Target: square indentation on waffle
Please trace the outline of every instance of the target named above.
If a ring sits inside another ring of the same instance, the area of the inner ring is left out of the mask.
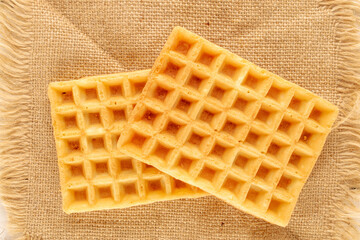
[[[271,195],[271,193],[259,186],[254,184],[251,184],[249,189],[245,196],[246,196],[244,202],[243,201],[244,206],[248,209],[266,210],[266,208],[269,203],[269,199]]]
[[[103,184],[95,185],[94,187],[95,193],[95,197],[97,202],[113,202],[114,200],[114,191],[112,185],[113,184],[108,183],[107,184]]]
[[[64,177],[66,182],[72,182],[70,181],[76,182],[85,180],[85,179],[90,177],[86,175],[86,173],[84,165],[84,161],[81,159],[75,160],[75,162],[72,158],[71,161],[63,161],[65,162],[61,163],[61,166],[64,171]]]
[[[270,100],[270,102],[274,102],[282,106],[288,106],[290,100],[293,95],[293,93],[291,85],[277,78],[273,78],[272,80],[273,80],[272,84],[266,95],[266,98]]]
[[[155,129],[159,129],[161,123],[162,123],[161,119],[163,114],[157,109],[149,105],[143,105],[141,109],[139,109],[138,117],[137,121],[141,123],[141,125]]]
[[[191,154],[191,151],[187,152],[183,151],[185,152],[181,152],[176,158],[173,165],[175,167],[181,172],[186,175],[186,174],[191,176],[195,174],[198,170],[200,166],[199,165],[199,160],[196,154]]]
[[[147,148],[145,146],[150,140],[151,136],[145,134],[137,130],[131,130],[131,134],[127,134],[127,139],[125,140],[126,142],[125,144],[134,149],[134,151],[143,151]]]
[[[259,124],[259,127],[270,129],[275,129],[277,126],[279,122],[279,120],[282,116],[280,109],[275,108],[270,105],[263,103],[260,108],[256,115],[255,120],[255,122]]]
[[[73,94],[71,89],[70,89],[66,91],[61,91],[60,95],[61,97],[60,96],[60,101],[65,104],[67,103],[69,104],[73,104],[74,102]]]
[[[298,139],[300,134],[303,127],[303,124],[299,118],[291,116],[291,114],[285,113],[277,129],[277,133],[281,134],[282,135],[286,137],[284,138],[289,138],[290,140],[297,139]]]
[[[121,179],[133,178],[137,173],[136,164],[136,160],[126,156],[120,156],[118,157],[114,157],[112,161],[112,167],[114,172],[114,176],[118,176]]]
[[[234,81],[236,81],[239,79],[242,69],[244,66],[244,65],[237,62],[230,58],[228,58],[226,57],[222,64],[221,68],[220,66],[219,72],[221,75]]]
[[[123,126],[127,119],[129,110],[128,111],[128,106],[121,106],[119,107],[108,107],[107,110],[109,115],[109,119],[108,120],[110,125],[114,127],[112,128],[120,128]]]
[[[184,144],[184,145],[195,151],[206,152],[210,143],[211,139],[209,133],[205,130],[194,126],[190,132],[189,131],[187,139]]]
[[[202,93],[208,89],[205,88],[207,88],[209,81],[209,76],[203,72],[195,69],[192,69],[185,82],[184,86],[189,89],[198,93]]]
[[[256,152],[248,151],[244,148],[240,148],[237,154],[236,154],[232,164],[232,171],[235,171],[237,176],[247,176],[245,177],[250,178],[254,177],[256,172],[262,161],[262,160]]]
[[[218,186],[219,178],[222,174],[223,176],[223,170],[221,169],[217,166],[215,166],[209,163],[203,165],[199,173],[198,174],[197,179],[205,185],[209,185],[215,187],[217,184]]]
[[[110,162],[109,158],[105,158],[99,157],[101,158],[95,158],[89,159],[89,162],[91,166],[91,178],[102,178],[106,177],[110,178],[111,175],[110,170]]]
[[[312,95],[308,92],[306,92],[300,91],[296,89],[294,94],[289,104],[288,108],[304,116],[304,115],[308,115],[311,107],[313,105],[312,100],[313,99]]]
[[[243,79],[241,85],[252,91],[261,95],[265,95],[267,93],[270,86],[269,85],[271,82],[268,76],[265,75],[255,70],[251,69],[250,68],[246,75]]]
[[[295,203],[290,200],[292,199],[286,199],[284,200],[281,196],[277,196],[273,195],[266,211],[266,214],[273,218],[275,218],[279,219],[280,223],[284,224],[287,221],[289,213],[291,213],[293,210]]]
[[[298,197],[287,191],[285,195],[276,187],[282,176],[294,176],[305,181],[312,168],[307,168],[301,176],[300,170],[289,163],[294,149],[303,156],[312,157],[307,159],[314,164],[331,129],[321,124],[326,122],[321,117],[328,118],[331,126],[338,111],[335,106],[308,91],[273,74],[225,50],[178,26],[173,31],[155,63],[151,73],[150,84],[154,84],[159,79],[166,79],[176,93],[176,98],[168,105],[159,105],[159,112],[164,114],[163,123],[159,129],[150,129],[142,134],[164,141],[164,133],[171,115],[181,119],[183,133],[178,141],[168,140],[174,158],[163,161],[144,154],[155,146],[153,141],[140,150],[132,147],[128,140],[134,128],[138,127],[136,122],[142,105],[150,101],[151,95],[146,87],[142,96],[127,124],[118,143],[118,149],[121,153],[131,155],[145,163],[153,166],[189,184],[199,187],[242,210],[273,223],[284,227],[288,222]],[[191,39],[189,51],[185,54],[174,51],[174,46],[178,43],[178,39]],[[192,87],[188,85],[191,74],[197,71],[205,76],[206,82],[196,79]],[[312,115],[313,106],[325,113],[325,105],[330,114],[319,115],[315,109]],[[290,185],[300,191],[303,186],[297,185]],[[187,153],[186,157],[180,158],[181,153]],[[286,213],[280,213],[284,209]]]
[[[173,157],[173,149],[175,149],[171,146],[167,144],[169,143],[157,141],[154,145],[152,150],[150,153],[151,158],[155,158],[156,160],[156,161],[168,163]]]
[[[147,194],[161,194],[159,195],[166,193],[166,187],[165,180],[163,177],[159,176],[154,176],[156,177],[146,177],[144,178],[146,189]]]
[[[300,146],[302,145],[296,145],[296,146],[292,153],[291,154],[287,163],[287,168],[288,168],[293,172],[299,174],[303,176],[307,176],[310,172],[314,165],[314,160],[315,156],[313,155],[312,151],[309,151],[306,147],[305,149]]]
[[[158,102],[159,102],[163,104],[166,104],[172,101],[170,100],[175,97],[174,94],[174,90],[173,86],[167,84],[166,81],[162,81],[158,80],[158,81],[150,86],[149,93],[149,97],[153,98],[151,99]]]
[[[336,115],[334,112],[333,107],[328,104],[321,101],[316,101],[315,100],[314,105],[309,115],[309,119],[313,121],[322,127],[327,128],[331,128],[331,124],[330,123],[336,119]]]
[[[111,84],[106,86],[107,90],[107,91],[109,98],[113,98],[117,100],[123,100],[125,97],[125,92],[124,85],[122,84]]]
[[[131,81],[130,84],[131,94],[132,92],[131,96],[134,97],[135,97],[140,94],[145,86],[146,82],[146,77],[142,77],[144,78],[136,79],[135,81]]]
[[[72,85],[65,85],[61,86],[56,87],[58,88],[53,89],[53,100],[56,105],[69,106],[75,105],[74,94]]]
[[[96,129],[103,128],[105,123],[103,119],[103,114],[100,109],[93,109],[89,111],[84,111],[83,115],[86,128],[87,129]]]
[[[218,138],[213,142],[209,152],[208,157],[212,158],[216,160],[224,162],[228,164],[230,163],[228,162],[235,158],[236,152],[235,145],[228,142],[227,141],[220,138]]]
[[[185,93],[181,93],[183,94],[180,94],[175,102],[175,110],[180,114],[193,118],[196,116],[197,112],[198,104],[198,100],[196,97],[196,96],[189,95]]]
[[[270,141],[271,136],[270,135],[268,132],[265,132],[259,129],[253,128],[251,128],[246,137],[244,141],[244,143],[245,145],[255,149],[260,152],[264,152],[268,145]]]
[[[125,201],[130,201],[138,199],[140,197],[140,193],[138,181],[136,180],[120,180],[119,183],[119,194],[124,200]]]
[[[57,128],[61,129],[61,135],[64,136],[72,136],[76,135],[76,136],[80,135],[79,131],[84,128],[81,123],[81,116],[79,117],[76,111],[71,111],[61,114],[56,114],[55,117]]]
[[[195,61],[195,62],[199,63],[203,66],[210,68],[212,70],[214,70],[216,67],[217,60],[220,55],[220,51],[218,49],[207,46],[202,46],[202,48]]]
[[[85,151],[87,147],[85,142],[79,137],[72,137],[70,138],[62,139],[57,142],[58,148],[61,151],[60,154],[61,157],[65,157],[69,158],[77,156],[82,155],[84,151]]]
[[[85,104],[88,103],[95,103],[100,101],[98,88],[96,83],[94,83],[92,87],[80,87],[79,90],[79,94],[81,102]]]
[[[162,70],[162,75],[165,77],[169,78],[169,80],[172,79],[176,81],[183,81],[183,77],[182,79],[185,64],[177,59],[173,58],[168,58],[166,64]]]
[[[261,163],[261,164],[257,170],[256,174],[255,175],[255,181],[261,182],[260,183],[261,185],[265,184],[270,186],[271,188],[277,183],[279,178],[281,175],[281,168],[280,170],[281,165],[276,165],[272,162],[264,158]]]
[[[111,144],[113,143],[107,142],[110,140],[106,138],[105,135],[96,135],[94,136],[88,136],[86,137],[87,145],[87,151],[86,151],[89,155],[96,154],[103,154],[106,152],[111,151]]]
[[[301,187],[304,185],[304,180],[300,176],[295,173],[291,171],[285,170],[285,171],[281,177],[277,184],[277,190],[286,196],[293,197],[293,196],[297,197],[300,192]]]
[[[243,121],[243,119],[240,119],[233,115],[229,113],[226,117],[225,122],[224,120],[222,124],[220,127],[220,132],[225,134],[234,138],[238,141],[244,141],[245,137],[246,137],[250,127],[248,123]]]
[[[215,81],[213,84],[211,89],[210,90],[208,95],[210,99],[209,101],[214,101],[217,103],[219,103],[226,106],[229,101],[231,101],[231,97],[236,91],[233,90],[231,86],[228,85],[224,82]],[[230,100],[229,98],[230,96]]]
[[[79,129],[79,124],[77,122],[77,118],[76,114],[73,114],[69,115],[63,116],[63,129]]]
[[[87,186],[77,186],[69,188],[66,192],[66,194],[67,198],[66,201],[74,203],[75,206],[78,207],[83,207],[89,204],[89,191]]]
[[[215,106],[206,103],[206,104],[201,107],[199,111],[199,113],[197,117],[198,122],[202,125],[208,126],[214,129],[217,128],[218,125],[221,117],[223,115],[221,109],[220,109]]]
[[[249,185],[246,180],[239,178],[239,176],[229,173],[231,174],[228,174],[223,182],[223,183],[220,190],[223,194],[227,194],[233,197],[243,200],[244,197],[248,189]]]
[[[315,127],[314,127],[307,125],[306,124],[301,134],[299,141],[300,144],[306,147],[311,149],[315,153],[320,153],[326,139],[324,137],[324,133],[319,131],[321,131],[321,130]]]
[[[267,157],[277,163],[282,163],[282,165],[286,164],[286,163],[288,160],[291,153],[291,142],[283,142],[282,139],[277,138],[275,137],[271,142],[267,149],[266,153]]]
[[[175,141],[182,141],[183,138],[186,133],[186,122],[180,118],[179,118],[176,116],[169,116],[169,119],[166,124],[162,132],[162,134],[166,135],[166,137],[171,139]]]
[[[192,39],[185,36],[181,36],[183,37],[176,39],[173,43],[171,47],[171,50],[178,54],[182,55],[185,57],[191,57],[192,55],[192,50],[195,48],[193,48],[196,42]]]
[[[235,112],[235,113],[239,113],[248,119],[253,119],[258,110],[260,106],[260,102],[256,100],[258,99],[249,93],[245,91],[240,90],[237,97],[235,97],[231,106],[231,110]]]

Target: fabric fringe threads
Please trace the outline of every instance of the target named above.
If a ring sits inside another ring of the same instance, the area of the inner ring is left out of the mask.
[[[340,163],[338,164],[339,178],[339,189],[333,199],[334,214],[332,216],[332,225],[328,230],[335,239],[355,239],[359,236],[360,222],[360,153],[360,53],[360,34],[359,30],[360,24],[360,3],[355,1],[333,0],[335,1],[321,1],[320,5],[330,10],[335,19],[336,29],[336,39],[338,50],[337,62],[338,70],[338,93],[342,100],[340,104],[340,112],[337,126],[334,130],[338,132],[339,154]]]
[[[31,53],[32,36],[31,31],[32,1],[20,0],[0,1],[0,46],[2,50],[0,54],[0,165],[0,197],[6,207],[9,218],[9,230],[14,233],[19,232],[24,239],[42,239],[36,236],[27,229],[27,200],[29,196],[28,189],[28,167],[30,143],[30,122],[27,121],[30,115],[30,76],[29,65]],[[359,223],[355,219],[360,217],[360,209],[355,203],[360,201],[360,130],[360,63],[360,39],[359,26],[360,4],[355,1],[339,0],[328,1],[322,0],[319,5],[328,10],[333,15],[336,29],[336,38],[338,49],[338,87],[339,95],[343,100],[340,107],[341,111],[338,123],[334,130],[338,132],[339,152],[341,163],[339,163],[339,190],[333,199],[334,211],[332,224],[328,230],[330,235],[335,239],[356,239],[359,233]]]
[[[25,238],[27,204],[26,203],[28,195],[28,163],[29,159],[28,154],[30,146],[30,135],[29,131],[31,123],[28,121],[30,114],[30,76],[29,65],[31,50],[31,1],[14,0],[12,1],[0,1],[0,111],[0,197],[6,208],[9,222],[8,226],[8,230],[13,233],[21,233]]]

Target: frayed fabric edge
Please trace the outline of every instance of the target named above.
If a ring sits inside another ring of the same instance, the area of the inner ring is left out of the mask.
[[[338,95],[341,97],[339,118],[334,128],[337,134],[339,163],[338,161],[338,186],[340,190],[336,192],[333,198],[333,207],[334,211],[330,218],[331,224],[328,229],[330,237],[334,239],[357,239],[360,234],[360,139],[360,37],[360,3],[349,0],[320,0],[319,5],[329,10],[335,21],[335,35],[337,47],[337,62],[338,72],[337,87]]]
[[[29,65],[31,50],[31,1],[22,0],[0,1],[0,112],[0,198],[6,209],[8,217],[8,230],[10,234],[20,238],[26,238],[26,220],[28,189],[28,173],[30,138],[30,122],[28,121],[30,114],[30,76]]]

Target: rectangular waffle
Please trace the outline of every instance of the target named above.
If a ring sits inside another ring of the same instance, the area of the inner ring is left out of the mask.
[[[182,198],[193,198],[208,195],[194,187],[190,186],[159,171],[155,168],[125,155],[116,150],[116,143],[126,121],[136,102],[139,95],[147,80],[149,70],[84,78],[79,80],[50,83],[48,93],[51,105],[51,113],[57,152],[64,212],[70,213],[113,208],[123,208],[136,205],[160,201]]]
[[[180,27],[176,27],[171,34],[153,67],[147,84],[118,142],[118,148],[122,153],[149,164],[170,175],[214,195],[239,209],[277,225],[283,226],[287,225],[299,195],[321,151],[338,113],[337,107],[307,90],[287,81],[212,43]]]

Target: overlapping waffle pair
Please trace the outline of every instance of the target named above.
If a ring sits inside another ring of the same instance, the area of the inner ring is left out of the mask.
[[[73,81],[54,82],[49,85],[49,94],[59,168],[64,211],[70,213],[104,209],[122,208],[159,201],[183,198],[195,198],[211,194],[244,211],[271,223],[283,226],[287,225],[299,195],[321,151],[338,113],[336,106],[306,90],[277,76],[218,46],[180,27],[175,27],[151,70],[91,77]]]

